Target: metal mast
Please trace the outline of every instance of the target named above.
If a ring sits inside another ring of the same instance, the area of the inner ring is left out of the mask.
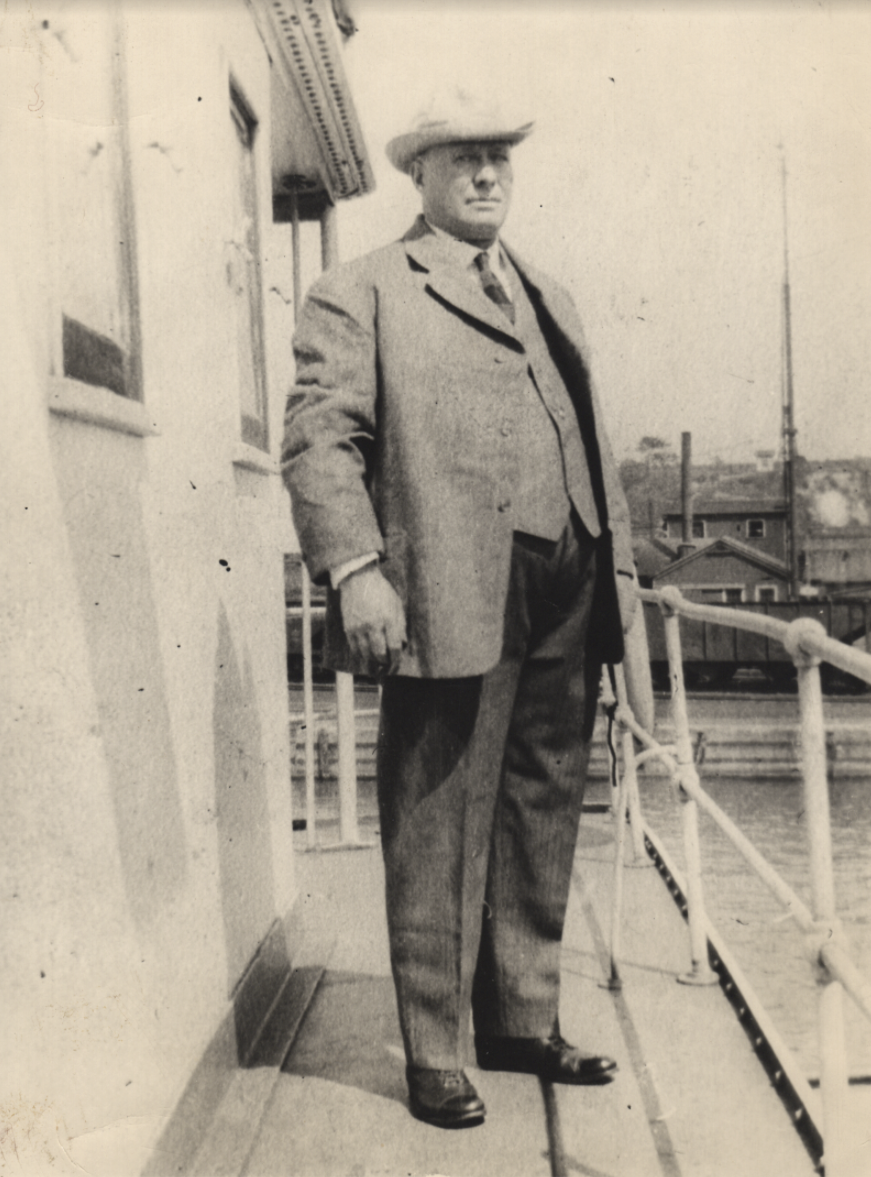
[[[788,248],[785,157],[781,155],[784,263],[783,268],[784,361],[783,384],[783,418],[784,488],[787,507],[787,561],[789,569],[789,592],[791,598],[797,598],[799,587],[799,572],[797,524],[796,467],[796,439],[797,431],[795,425],[791,331],[791,310]]]

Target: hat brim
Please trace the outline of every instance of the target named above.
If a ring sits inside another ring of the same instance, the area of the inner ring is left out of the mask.
[[[513,146],[525,139],[531,132],[534,126],[532,122],[510,129],[497,129],[468,126],[462,127],[446,122],[403,134],[392,139],[386,146],[386,154],[392,165],[402,172],[408,174],[414,159],[432,147],[457,142],[505,142]]]

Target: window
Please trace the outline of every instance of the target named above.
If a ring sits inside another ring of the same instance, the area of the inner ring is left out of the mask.
[[[776,586],[758,585],[756,591],[757,602],[776,602],[778,594]]]
[[[678,539],[682,539],[683,533],[683,524],[680,518],[674,518],[666,520],[666,531],[669,538]],[[692,538],[706,538],[706,525],[704,521],[693,517],[691,532]]]
[[[122,39],[113,19],[95,19],[74,22],[51,45],[58,62],[49,79],[54,107],[65,115],[53,121],[52,154],[55,188],[52,234],[55,246],[55,374],[133,400],[141,400],[140,352],[133,209],[130,178]]]
[[[263,311],[258,202],[254,146],[257,129],[257,120],[235,83],[230,84],[230,115],[232,123],[236,177],[228,275],[236,307],[237,362],[240,397],[242,440],[266,452],[269,448],[267,404],[264,370]]]
[[[744,589],[742,585],[724,586],[709,584],[707,585],[686,585],[683,590],[691,599],[699,599],[707,603],[715,604],[732,605],[740,603],[744,600]]]
[[[750,519],[747,523],[747,532],[748,538],[765,538],[765,522],[761,519]]]

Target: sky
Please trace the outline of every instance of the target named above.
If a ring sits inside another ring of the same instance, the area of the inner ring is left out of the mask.
[[[593,373],[618,457],[632,456],[644,435],[663,437],[679,454],[681,432],[691,431],[694,460],[750,461],[757,450],[779,450],[784,366],[783,294],[785,229],[788,242],[798,452],[813,460],[871,455],[871,4],[837,0],[654,3],[481,0],[348,0],[359,30],[348,43],[344,61],[376,176],[375,192],[342,205],[340,220],[341,254],[347,259],[401,236],[419,210],[409,179],[392,169],[383,152],[389,138],[405,129],[436,87],[451,84],[498,97],[519,123],[535,119],[535,131],[514,153],[514,202],[503,235],[516,251],[569,287],[584,321]]]

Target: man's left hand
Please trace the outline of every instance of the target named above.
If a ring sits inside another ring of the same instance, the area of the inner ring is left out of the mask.
[[[618,602],[624,636],[629,633],[638,604],[637,590],[638,584],[637,580],[618,572],[615,579],[618,593]]]

